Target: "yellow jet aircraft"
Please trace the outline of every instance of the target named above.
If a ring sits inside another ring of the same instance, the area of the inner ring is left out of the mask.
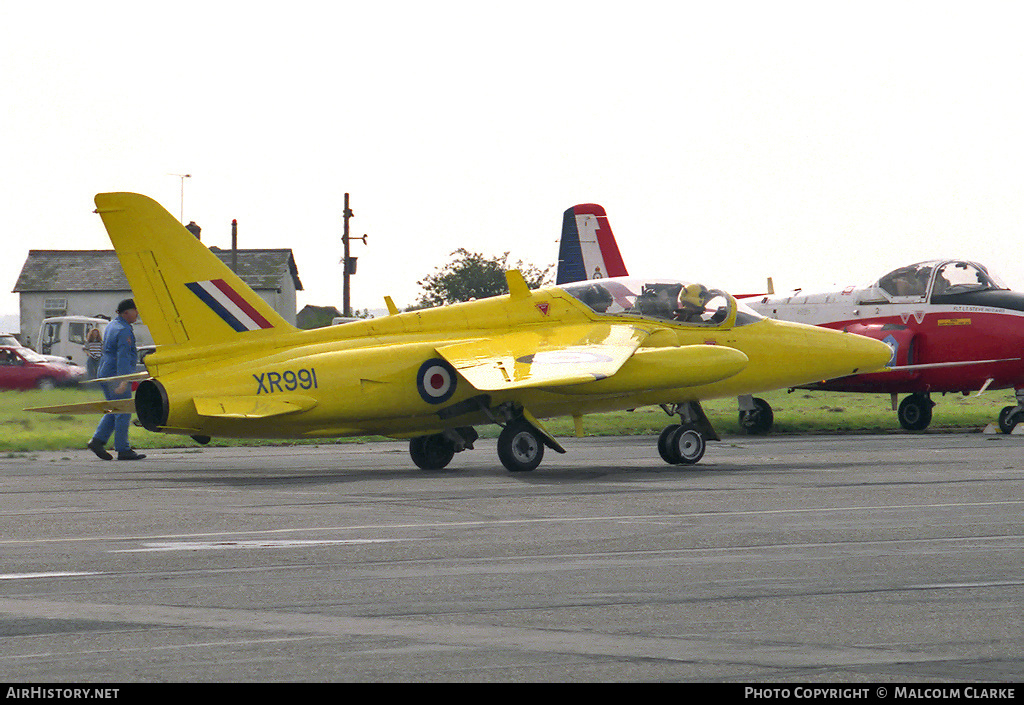
[[[693,464],[703,456],[707,439],[719,440],[698,403],[702,399],[735,396],[883,369],[892,353],[886,344],[853,334],[763,318],[722,291],[680,281],[615,278],[530,290],[518,271],[507,271],[508,295],[401,314],[388,297],[389,316],[311,330],[299,330],[285,321],[157,202],[132,192],[97,194],[96,205],[130,283],[138,309],[157,345],[133,399],[34,409],[52,412],[135,412],[142,427],[154,432],[188,435],[203,444],[212,437],[319,438],[377,434],[410,439],[411,460],[422,469],[441,469],[478,438],[473,426],[492,422],[504,427],[497,442],[498,457],[509,471],[531,471],[541,463],[545,447],[566,452],[538,419],[571,414],[579,424],[582,414],[655,405],[681,420],[663,431],[657,445],[666,463]]]

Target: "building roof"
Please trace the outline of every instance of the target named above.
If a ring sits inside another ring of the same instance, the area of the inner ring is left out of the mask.
[[[334,306],[319,306],[307,304],[296,314],[296,325],[300,328],[307,329],[329,325],[334,318],[341,317],[342,313]]]
[[[111,250],[31,250],[13,290],[14,293],[64,291],[131,291],[130,287],[115,252]],[[296,290],[303,290],[291,249],[238,249],[237,254],[238,276],[254,290],[279,289],[282,276],[291,275]],[[211,251],[227,265],[231,267],[232,251],[211,247]]]

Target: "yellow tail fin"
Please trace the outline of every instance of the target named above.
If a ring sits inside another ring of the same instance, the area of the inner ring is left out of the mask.
[[[295,329],[160,205],[148,197],[132,193],[102,193],[95,196],[95,203],[130,284],[139,314],[150,330],[157,345],[189,344],[204,345],[256,339]]]

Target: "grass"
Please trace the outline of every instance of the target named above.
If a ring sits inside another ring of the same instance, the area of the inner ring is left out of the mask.
[[[770,403],[774,413],[773,434],[899,433],[905,432],[900,426],[888,395],[854,394],[797,390],[792,393],[781,390],[757,395]],[[933,419],[929,429],[933,431],[970,429],[978,432],[995,420],[1001,407],[1014,402],[1013,397],[994,392],[978,398],[955,395],[934,395]],[[659,407],[584,417],[584,425],[587,435],[657,434],[670,420]],[[731,398],[702,401],[702,406],[718,433],[723,436],[746,436],[739,426],[737,400]],[[572,420],[568,419],[550,423],[553,432],[572,433]]]
[[[887,395],[849,394],[798,390],[790,394],[783,390],[759,395],[772,405],[775,418],[774,434],[882,433],[902,432]],[[97,415],[56,415],[25,412],[26,407],[75,403],[98,399],[96,390],[64,389],[49,391],[0,391],[0,452],[12,453],[48,450],[82,449],[92,434],[99,419]],[[932,396],[936,403],[930,430],[967,429],[977,431],[996,420],[999,410],[1013,401],[1012,391],[990,391],[980,397],[955,395]],[[648,408],[586,416],[582,421],[587,436],[656,435],[671,421],[659,407]],[[736,399],[720,399],[704,402],[703,407],[718,433],[724,437],[744,435],[738,425]],[[195,442],[186,437],[151,433],[134,426],[129,433],[132,445],[137,448],[196,447]],[[223,446],[310,444],[325,445],[336,441],[320,439],[305,441],[259,441],[215,438],[210,445]],[[574,436],[574,426],[571,417],[543,421],[555,436]],[[497,426],[478,427],[482,437],[496,437]],[[341,438],[336,442],[367,442],[380,437]]]

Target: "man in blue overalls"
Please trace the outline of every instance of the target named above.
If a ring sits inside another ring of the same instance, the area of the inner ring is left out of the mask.
[[[102,355],[97,374],[101,378],[125,375],[134,373],[137,361],[137,349],[132,324],[139,318],[133,299],[125,299],[117,307],[118,316],[107,325],[104,335]],[[147,456],[135,452],[129,445],[128,436],[131,413],[104,415],[87,447],[103,460],[111,460],[112,456],[105,447],[112,433],[115,437],[115,449],[118,454],[118,460],[137,460]],[[127,380],[119,383],[105,383],[101,385],[107,400],[131,398],[130,384]]]

